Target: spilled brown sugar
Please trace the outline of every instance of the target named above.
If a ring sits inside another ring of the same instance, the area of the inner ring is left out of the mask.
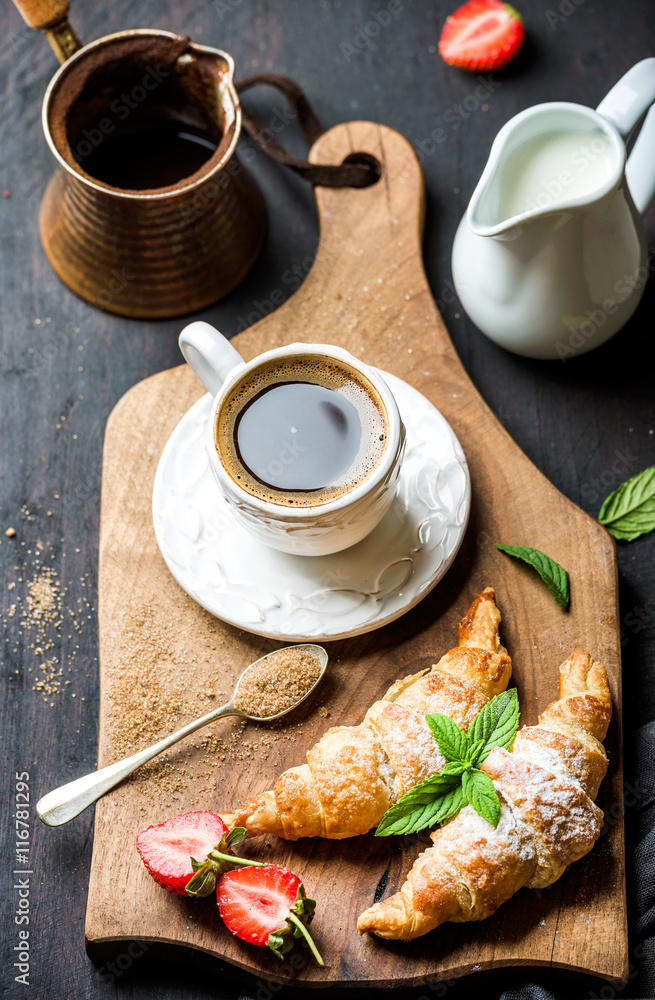
[[[294,647],[287,647],[274,652],[255,664],[246,671],[239,682],[233,703],[239,710],[258,718],[268,718],[290,709],[304,698],[317,681],[321,673],[321,665],[317,657],[305,649]]]
[[[50,562],[56,558],[50,544],[38,541],[24,551],[22,563],[13,567],[18,576],[6,583],[7,591],[11,593],[11,603],[0,611],[3,644],[6,654],[20,656],[22,669],[15,668],[9,675],[9,680],[19,680],[22,676],[51,708],[55,705],[54,695],[66,694],[73,698],[78,696],[70,688],[74,680],[76,660],[80,646],[76,641],[75,633],[80,636],[95,610],[85,595],[73,600]],[[26,522],[33,522],[36,516],[24,505],[21,509],[21,519]],[[86,592],[87,576],[79,577],[79,584]],[[12,537],[7,528],[6,535]]]
[[[179,684],[173,683],[166,665],[172,662],[182,675],[188,666],[183,657],[173,655],[174,625],[160,621],[151,607],[141,604],[129,604],[121,631],[118,658],[107,673],[111,707],[110,711],[112,744],[119,757],[128,755],[177,729],[183,708]]]
[[[261,642],[244,651],[244,663],[234,662],[221,624],[207,614],[202,620],[202,628],[195,631],[193,645],[185,640],[187,617],[194,610],[186,606],[173,613],[164,610],[155,592],[138,601],[127,602],[124,615],[117,621],[113,655],[105,654],[104,675],[107,714],[105,728],[107,741],[103,748],[103,763],[114,762],[148,746],[229,699],[236,678],[248,661],[256,658]],[[138,802],[142,817],[152,819],[154,805],[162,816],[195,808],[222,787],[228,774],[231,783],[242,773],[265,765],[275,775],[285,760],[285,747],[298,739],[304,723],[297,721],[287,724],[287,720],[262,724],[234,718],[222,719],[216,730],[200,730],[138,769],[127,781],[138,786]]]

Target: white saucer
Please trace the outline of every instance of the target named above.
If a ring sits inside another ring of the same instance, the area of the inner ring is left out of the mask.
[[[396,498],[378,527],[359,544],[333,555],[314,557],[285,554],[257,542],[234,518],[213,477],[205,451],[206,430],[213,398],[207,393],[183,417],[164,448],[154,481],[153,516],[156,536],[164,561],[179,584],[193,599],[218,618],[250,632],[283,641],[330,640],[364,633],[390,622],[417,604],[447,572],[463,540],[470,509],[470,480],[465,456],[450,426],[436,408],[419,392],[393,375],[381,372],[394,394],[407,430],[406,449]]]

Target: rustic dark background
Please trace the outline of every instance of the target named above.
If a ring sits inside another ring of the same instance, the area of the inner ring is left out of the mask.
[[[31,814],[31,987],[14,983],[14,860],[14,772],[29,771],[33,801],[55,785],[95,767],[98,699],[95,597],[102,442],[106,417],[122,394],[141,378],[181,362],[176,340],[182,321],[136,322],[105,314],[74,297],[51,272],[39,243],[37,220],[40,196],[54,167],[40,125],[41,98],[57,64],[44,38],[26,28],[9,0],[3,0],[0,16],[0,187],[10,195],[0,199],[0,388],[2,461],[0,506],[2,743],[3,935],[1,996],[148,1000],[270,998],[279,992],[213,964],[197,971],[164,963],[152,949],[140,958],[120,957],[112,968],[85,955],[83,927],[93,828],[93,811],[61,830],[46,830]],[[509,355],[482,336],[465,317],[450,287],[450,249],[456,226],[482,170],[493,137],[508,117],[538,101],[564,99],[595,106],[614,82],[636,61],[655,53],[655,22],[651,0],[516,0],[528,25],[529,40],[514,65],[496,75],[488,101],[456,125],[448,111],[471,92],[471,77],[443,65],[436,51],[441,25],[456,3],[404,0],[392,23],[363,45],[361,31],[387,3],[344,0],[115,0],[74,5],[73,20],[83,41],[130,26],[172,29],[233,53],[238,77],[267,70],[289,74],[305,88],[325,126],[353,118],[378,120],[399,130],[422,151],[428,196],[424,254],[428,276],[454,342],[477,387],[513,437],[556,486],[595,517],[604,496],[622,480],[655,462],[655,405],[651,349],[655,287],[651,278],[638,311],[620,335],[596,352],[562,362],[534,362]],[[270,229],[265,249],[248,279],[224,301],[201,314],[229,336],[262,317],[272,290],[289,288],[280,278],[294,263],[307,270],[317,244],[317,224],[310,186],[259,156],[252,165],[269,205]],[[627,737],[655,715],[655,537],[619,546]],[[39,559],[54,567],[66,591],[64,606],[78,609],[79,631],[63,629],[54,649],[72,682],[48,704],[34,686],[33,634],[21,628],[20,603]],[[623,991],[595,982],[546,983],[560,996],[641,997],[634,921],[631,925],[635,979]],[[286,106],[275,92],[263,89],[245,98],[266,122]],[[515,981],[508,974],[476,982],[476,993],[500,992]],[[413,991],[411,997],[461,996],[465,985]],[[304,145],[293,123],[277,136],[299,156]],[[655,212],[646,218],[649,247],[655,255]],[[447,140],[435,148],[428,139],[436,127],[446,128]],[[630,837],[634,797],[626,795],[626,821]]]

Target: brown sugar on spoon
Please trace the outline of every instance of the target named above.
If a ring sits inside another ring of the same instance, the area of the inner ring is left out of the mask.
[[[276,715],[290,708],[303,698],[315,684],[321,673],[321,664],[316,656],[304,649],[293,647],[279,649],[249,669],[240,682],[233,698],[233,705],[241,711],[258,718],[266,718]]]

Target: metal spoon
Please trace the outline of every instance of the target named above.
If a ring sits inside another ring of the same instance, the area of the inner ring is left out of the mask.
[[[313,644],[300,644],[286,649],[307,650],[319,660],[321,669],[318,677],[310,689],[292,705],[272,716],[261,717],[248,714],[235,706],[234,701],[243,678],[252,668],[272,655],[274,651],[259,659],[246,668],[239,677],[231,699],[227,703],[184,727],[150,747],[122,760],[74,780],[48,793],[37,802],[36,809],[37,815],[48,826],[61,826],[75,817],[139,767],[190,734],[210,723],[225,716],[235,715],[251,721],[268,722],[281,718],[302,703],[314,690],[324,675],[329,655],[322,646]]]

